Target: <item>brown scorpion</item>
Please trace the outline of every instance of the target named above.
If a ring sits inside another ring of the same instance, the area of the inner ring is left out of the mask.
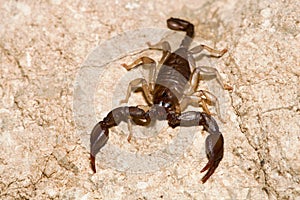
[[[203,129],[209,133],[205,142],[206,154],[209,161],[200,172],[208,171],[201,180],[204,184],[214,172],[218,166],[223,157],[224,147],[224,139],[215,120],[208,109],[207,104],[216,106],[216,110],[219,116],[219,110],[218,101],[216,97],[208,91],[204,90],[197,90],[199,81],[205,77],[211,77],[216,78],[223,89],[231,89],[230,86],[224,85],[218,72],[215,68],[208,67],[204,66],[196,67],[193,55],[199,53],[204,49],[215,55],[213,57],[220,57],[228,51],[224,49],[220,51],[211,48],[205,45],[199,45],[189,50],[194,34],[194,25],[187,21],[177,18],[171,18],[167,20],[167,26],[172,30],[187,32],[179,47],[176,51],[171,52],[169,42],[162,41],[155,45],[149,45],[151,49],[158,49],[158,45],[163,52],[163,55],[157,66],[155,61],[148,57],[142,57],[138,59],[130,65],[122,64],[128,71],[136,67],[150,65],[151,73],[149,83],[141,77],[130,82],[126,97],[122,102],[128,102],[132,88],[140,86],[148,104],[149,102],[149,108],[145,109],[138,106],[124,106],[113,109],[103,120],[96,124],[91,133],[90,142],[91,142],[90,151],[91,169],[96,173],[95,159],[96,155],[107,142],[109,137],[109,129],[117,125],[123,121],[131,124],[132,120],[136,125],[145,126],[156,120],[167,120],[170,127],[174,128],[178,126],[190,127],[191,126],[203,126]],[[188,106],[192,104],[203,108],[203,112],[194,111],[180,112]],[[128,142],[131,137],[131,132],[128,138]]]

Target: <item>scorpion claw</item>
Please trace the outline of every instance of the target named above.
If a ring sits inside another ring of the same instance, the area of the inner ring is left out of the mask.
[[[100,150],[106,143],[109,137],[108,136],[108,128],[107,128],[105,123],[101,122],[96,124],[92,131],[90,141],[91,142],[90,157],[91,167],[95,174],[96,172],[95,159],[96,155]]]
[[[208,162],[202,170],[200,171],[201,173],[207,170],[209,170],[207,172],[201,180],[204,184],[210,177],[214,172],[218,166],[223,157],[224,147],[224,140],[222,134],[212,134],[208,136],[206,140],[206,151],[207,157],[209,161]]]
[[[91,167],[94,173],[96,173],[95,159],[95,158],[91,153],[90,155],[90,159]]]
[[[219,162],[209,161],[204,168],[200,171],[201,173],[207,170],[208,170],[206,174],[202,177],[201,181],[203,182],[201,183],[205,183],[210,177],[214,172],[215,170],[218,166]]]

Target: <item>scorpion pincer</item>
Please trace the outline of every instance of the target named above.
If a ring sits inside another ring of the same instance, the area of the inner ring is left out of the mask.
[[[187,32],[179,47],[176,51],[171,52],[169,42],[163,41],[155,45],[150,45],[150,49],[159,49],[163,51],[163,55],[157,66],[155,61],[148,57],[141,57],[129,65],[123,64],[126,69],[129,70],[142,65],[150,66],[152,75],[148,81],[142,78],[136,79],[130,82],[126,97],[122,102],[127,103],[133,87],[141,87],[149,107],[148,109],[143,109],[138,106],[124,106],[116,108],[109,112],[103,120],[96,124],[91,133],[90,142],[91,142],[90,153],[91,169],[96,173],[95,159],[96,155],[107,142],[109,137],[109,129],[119,124],[123,121],[129,123],[133,121],[136,125],[145,126],[156,120],[167,120],[170,127],[174,128],[178,126],[190,127],[193,126],[202,126],[205,131],[209,133],[205,142],[206,154],[209,161],[200,172],[208,171],[201,180],[204,184],[214,172],[218,166],[223,157],[224,147],[224,139],[214,118],[208,109],[207,104],[216,106],[216,110],[219,117],[218,101],[216,97],[208,91],[197,89],[200,80],[207,76],[216,78],[220,84],[224,89],[230,89],[230,86],[224,85],[217,70],[213,68],[205,66],[196,67],[193,55],[199,53],[204,49],[215,55],[213,57],[220,57],[228,51],[225,49],[219,51],[202,44],[188,50],[194,35],[194,25],[187,21],[177,18],[171,18],[167,20],[167,27],[173,30]],[[203,112],[194,111],[180,112],[188,106],[192,104],[203,108]],[[127,140],[129,141],[131,137],[131,132]]]

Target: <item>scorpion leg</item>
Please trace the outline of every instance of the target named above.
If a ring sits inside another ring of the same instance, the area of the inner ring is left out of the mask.
[[[221,115],[219,101],[217,97],[215,95],[208,91],[204,90],[200,90],[195,93],[199,93],[199,97],[200,95],[202,96],[203,94],[203,97],[201,97],[201,101],[204,111],[211,115],[211,114],[207,106],[207,105],[214,106],[216,110],[218,117],[222,122],[225,122]]]
[[[205,143],[206,153],[208,161],[204,168],[200,172],[208,171],[201,180],[204,184],[214,172],[218,166],[223,157],[224,149],[224,139],[215,120],[214,121],[213,117],[203,112],[189,111],[181,114],[177,114],[171,113],[167,117],[169,125],[173,128],[180,126],[184,126],[186,127],[202,125],[206,131],[210,134],[206,139]]]
[[[123,121],[127,123],[129,119],[130,120],[134,121],[137,125],[145,126],[149,124],[150,123],[150,119],[144,110],[141,109],[137,107],[120,107],[115,109],[114,109],[110,112],[108,114],[103,120],[96,124],[91,133],[90,142],[91,143],[90,150],[90,155],[91,167],[94,173],[96,173],[96,169],[95,160],[96,155],[100,150],[107,142],[109,138],[109,128],[116,126]]]
[[[147,42],[147,44],[149,47],[149,49],[154,50],[162,50],[164,54],[169,53],[171,52],[171,48],[169,42],[167,41],[162,40],[160,41],[159,42],[155,44],[151,44],[150,42]]]
[[[225,123],[225,121],[222,117],[221,115],[219,101],[217,97],[213,94],[210,92],[206,90],[198,90],[191,95],[184,97],[182,101],[181,102],[181,109],[183,110],[189,105],[194,105],[198,107],[202,107],[204,112],[210,115],[214,115],[209,111],[208,105],[213,106],[215,107],[218,118],[224,123]]]
[[[145,96],[148,103],[152,104],[152,97],[151,92],[152,94],[153,89],[149,87],[149,85],[146,80],[142,78],[139,78],[134,80],[129,83],[125,99],[121,100],[120,103],[127,103],[131,94],[132,90],[132,88],[139,87],[137,86],[142,85],[142,90]]]
[[[228,50],[226,49],[221,50],[217,50],[203,44],[199,44],[201,45],[196,46],[189,50],[189,52],[193,54],[197,54],[203,51],[204,49],[213,54],[213,55],[210,56],[216,57],[220,57],[224,55]]]
[[[139,66],[143,65],[150,64],[150,66],[154,65],[155,67],[155,61],[151,58],[143,56],[144,57],[141,57],[136,60],[132,63],[128,65],[124,63],[124,64],[121,65],[125,68],[125,69],[129,71],[130,70]]]
[[[222,87],[222,88],[226,90],[230,90],[234,89],[230,86],[226,84],[224,84],[222,79],[217,69],[213,68],[214,67],[201,66],[196,68],[195,73],[199,73],[199,74],[203,80],[204,79],[216,78],[218,82]]]
[[[197,88],[200,80],[214,79],[215,78],[221,86],[224,89],[228,90],[232,90],[232,87],[225,84],[224,84],[222,79],[217,69],[213,68],[214,67],[201,66],[200,67],[196,67],[192,73],[191,77],[189,81],[190,83],[190,87],[188,91],[187,90],[187,94],[191,94],[197,91]]]
[[[197,67],[193,72],[191,77],[189,81],[190,83],[188,86],[187,90],[185,91],[185,95],[186,97],[182,99],[183,105],[183,106],[194,102],[198,99],[198,105],[196,106],[200,106],[200,102],[201,104],[203,109],[206,113],[211,114],[209,110],[207,105],[210,105],[215,106],[217,114],[219,118],[223,123],[224,121],[221,116],[220,111],[219,101],[218,101],[217,97],[210,92],[205,90],[197,90],[200,81],[203,75],[216,77],[216,78],[224,90],[225,89],[226,89],[221,78],[221,77],[218,72],[215,68],[205,67]],[[208,72],[204,70],[208,68],[213,72],[209,73]],[[191,98],[186,98],[188,97],[193,97]]]
[[[130,70],[137,67],[141,66],[145,67],[149,67],[148,69],[150,70],[149,75],[149,85],[145,79],[141,78],[136,79],[130,82],[128,87],[127,92],[125,99],[120,101],[120,103],[127,103],[131,94],[132,88],[136,87],[141,84],[142,84],[142,89],[148,103],[152,104],[152,97],[151,92],[153,91],[155,79],[156,77],[156,65],[155,61],[151,58],[147,57],[142,57],[136,60],[132,63],[128,65],[126,64],[122,64],[123,67],[129,71]]]
[[[180,110],[186,110],[187,107],[191,105],[197,107],[199,107],[199,102],[201,99],[197,96],[191,95],[187,95],[189,96],[184,96],[182,100],[180,102]]]
[[[194,70],[193,75],[196,73],[201,73],[202,76],[215,77],[219,83],[222,87],[222,88],[227,90],[231,90],[233,89],[232,87],[228,85],[223,83],[222,79],[219,73],[216,69],[211,67],[201,66],[202,67],[198,67]],[[212,55],[210,56],[217,57],[221,57],[229,50],[225,49],[221,50],[217,50],[205,45],[201,44],[197,46],[192,48],[193,49],[189,50],[189,59],[190,63],[194,64],[194,59],[192,58],[192,54],[196,54],[200,53],[204,49],[208,51],[214,55]],[[197,79],[199,79],[198,77]]]
[[[161,40],[157,44],[153,44],[153,45],[148,42],[147,44],[149,47],[149,49],[154,50],[162,50],[163,52],[163,54],[156,68],[157,71],[159,71],[162,65],[171,53],[171,48],[169,42]],[[156,80],[156,77],[155,78]]]
[[[155,80],[156,72],[156,63],[152,58],[143,56],[144,57],[139,58],[132,63],[128,65],[124,63],[122,66],[129,71],[130,70],[134,68],[136,68],[140,66],[146,67],[150,67],[148,68],[150,71],[149,76],[149,80],[151,84],[154,84]]]

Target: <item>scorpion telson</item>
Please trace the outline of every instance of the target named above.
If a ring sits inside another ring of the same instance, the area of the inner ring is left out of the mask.
[[[218,72],[215,68],[204,66],[196,67],[193,55],[199,53],[204,49],[211,53],[215,57],[220,57],[228,51],[225,49],[219,51],[204,45],[197,46],[189,50],[194,34],[194,25],[187,21],[176,18],[171,18],[167,20],[167,27],[173,30],[187,32],[179,47],[176,51],[171,52],[170,46],[168,42],[162,41],[155,45],[149,45],[151,49],[160,49],[163,53],[162,57],[158,64],[152,59],[148,57],[141,57],[129,65],[123,64],[126,69],[130,70],[136,67],[145,65],[150,66],[150,80],[139,78],[130,82],[125,99],[120,103],[127,103],[131,94],[132,88],[141,87],[144,95],[149,105],[147,109],[137,106],[124,106],[113,109],[103,120],[96,124],[91,133],[90,142],[91,142],[90,151],[91,168],[96,173],[95,159],[96,155],[107,142],[109,137],[109,129],[117,125],[123,121],[130,125],[133,121],[136,125],[145,126],[156,120],[167,120],[170,127],[174,128],[178,126],[190,127],[193,126],[202,126],[205,131],[209,133],[205,141],[206,153],[208,161],[201,172],[208,171],[201,180],[204,184],[214,172],[218,166],[223,157],[224,147],[224,140],[217,124],[209,110],[207,105],[214,105],[218,116],[220,116],[218,99],[211,93],[205,90],[198,90],[199,81],[208,76],[216,78],[223,89],[231,89],[230,86],[224,85]],[[195,105],[203,108],[203,112],[193,111],[181,112],[189,105]],[[132,133],[128,137],[128,141],[130,141]]]

